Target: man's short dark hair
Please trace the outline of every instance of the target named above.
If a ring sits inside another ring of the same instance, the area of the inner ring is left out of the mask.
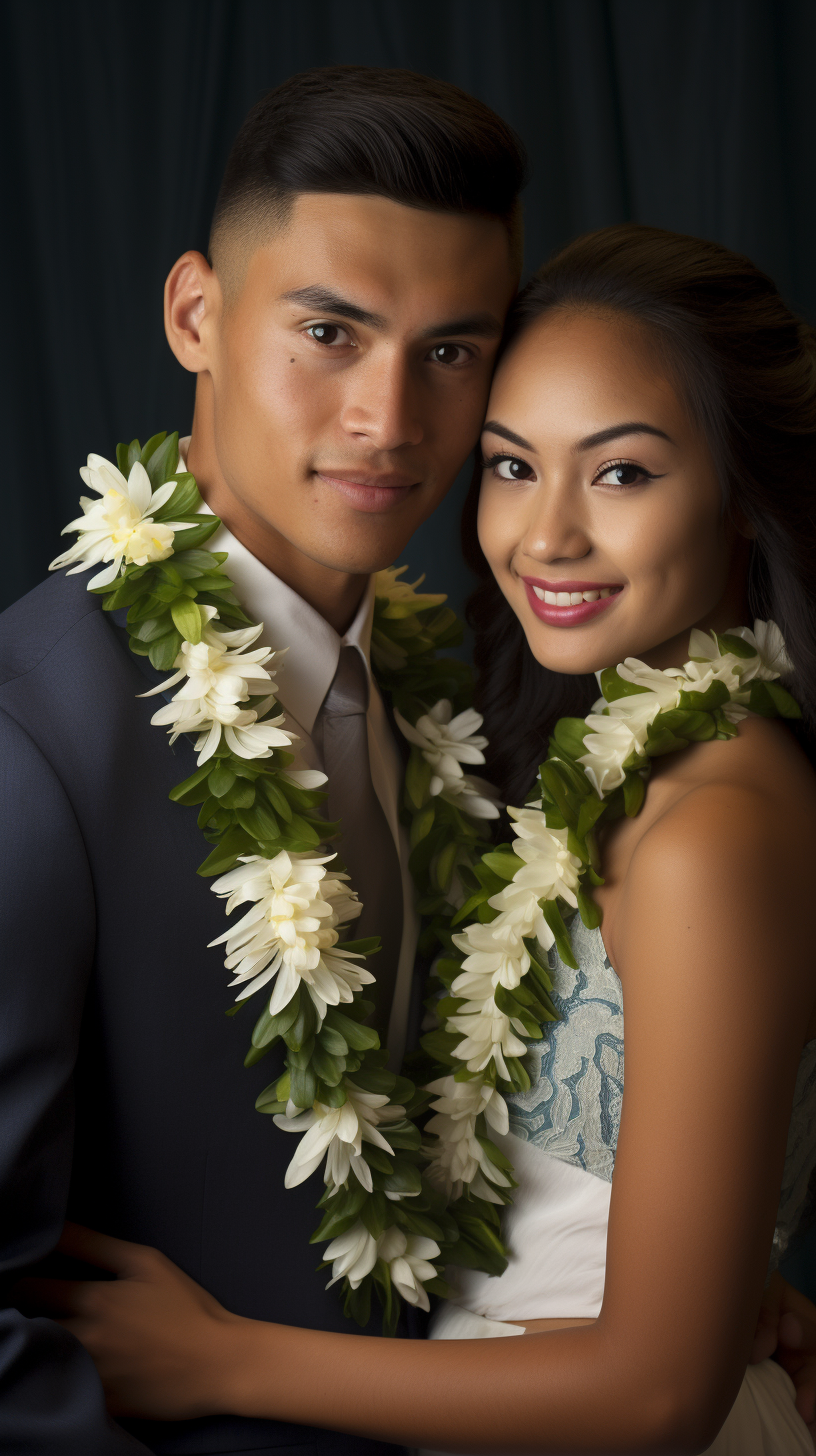
[[[381,196],[416,208],[495,217],[508,227],[515,260],[520,264],[521,228],[519,193],[525,179],[526,159],[522,143],[507,123],[488,106],[452,84],[407,70],[356,66],[334,66],[301,71],[264,96],[249,113],[238,134],[229,157],[213,219],[210,248],[216,267],[222,241],[230,234],[243,232],[254,244],[284,221],[298,193],[340,193]]]

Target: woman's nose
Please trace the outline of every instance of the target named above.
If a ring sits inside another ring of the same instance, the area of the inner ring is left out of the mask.
[[[556,565],[559,561],[574,561],[584,558],[592,548],[592,542],[585,522],[573,499],[566,492],[542,490],[537,496],[522,546],[523,553],[538,561]]]

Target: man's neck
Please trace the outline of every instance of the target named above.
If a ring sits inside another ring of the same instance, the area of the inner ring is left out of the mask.
[[[186,452],[186,466],[195,477],[200,492],[210,509],[246,549],[309,604],[342,636],[348,629],[355,617],[369,580],[365,575],[342,573],[308,557],[235,496],[224,479],[216,455],[212,433],[197,410]]]

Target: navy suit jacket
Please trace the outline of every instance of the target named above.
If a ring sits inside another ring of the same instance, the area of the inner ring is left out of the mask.
[[[232,1311],[255,1318],[332,1331],[348,1329],[336,1288],[326,1292],[319,1249],[307,1242],[316,1222],[321,1173],[289,1192],[282,1182],[296,1143],[254,1110],[255,1097],[281,1067],[278,1049],[249,1070],[242,1063],[258,1008],[225,1017],[230,1002],[222,951],[206,945],[225,929],[223,904],[196,871],[207,850],[193,810],[171,803],[168,791],[195,768],[193,750],[185,738],[170,749],[165,732],[149,725],[157,702],[136,698],[147,687],[143,670],[83,576],[53,576],[0,616],[0,944],[4,968],[0,982],[0,1267],[9,1287],[19,1273],[53,1250],[66,1216],[115,1235],[156,1246]],[[110,1422],[94,1366],[79,1344],[54,1321],[26,1318],[7,1303],[0,1315],[0,1447],[5,1452],[45,1452],[108,1456],[146,1448],[158,1453],[273,1451],[304,1456],[376,1456],[399,1448],[302,1426],[227,1417],[176,1423]]]

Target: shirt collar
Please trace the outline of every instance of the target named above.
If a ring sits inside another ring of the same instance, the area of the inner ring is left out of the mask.
[[[354,646],[360,651],[370,679],[370,649],[375,593],[374,578],[370,579],[352,623],[342,638],[316,610],[260,561],[222,524],[206,544],[206,550],[228,552],[228,560],[225,568],[235,585],[236,594],[247,616],[265,626],[259,642],[277,650],[288,649],[274,665],[278,672],[276,692],[283,707],[309,735],[336,672],[342,646]],[[201,514],[213,514],[204,502]]]

